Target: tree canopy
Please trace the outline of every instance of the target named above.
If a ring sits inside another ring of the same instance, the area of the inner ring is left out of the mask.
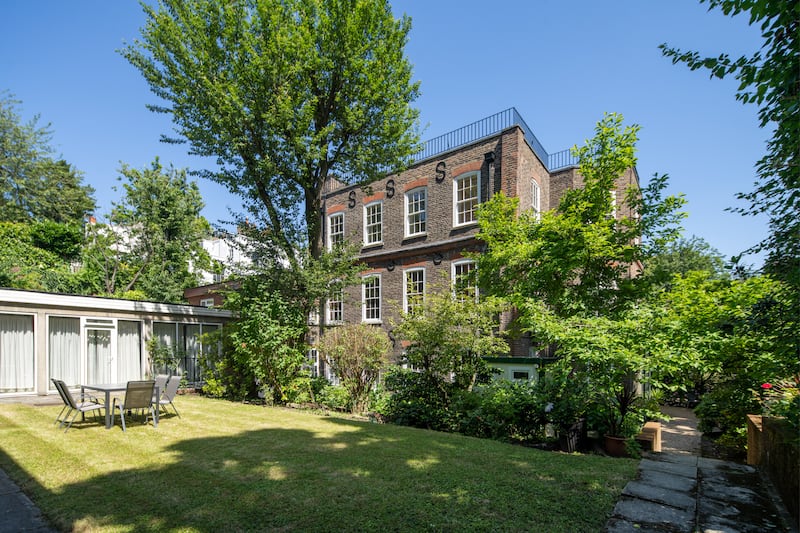
[[[93,289],[101,293],[118,294],[136,290],[143,298],[159,301],[178,302],[183,301],[183,290],[198,283],[197,269],[208,266],[208,255],[202,248],[202,238],[210,232],[209,224],[200,214],[203,204],[197,184],[188,180],[185,170],[178,170],[171,167],[164,169],[156,157],[149,168],[138,170],[123,164],[120,171],[124,196],[111,212],[109,224],[88,228],[89,238],[83,259],[85,268],[95,274],[86,276],[100,282],[100,286]]]
[[[81,224],[85,216],[95,210],[94,189],[90,186],[82,184],[82,175],[64,160],[53,157],[53,150],[49,143],[52,135],[49,125],[39,126],[39,115],[24,124],[17,110],[19,102],[5,94],[0,94],[0,221],[19,222],[51,220],[60,223]]]
[[[176,134],[165,141],[189,143],[190,153],[216,158],[218,168],[199,172],[203,176],[220,183],[243,198],[252,224],[261,223],[260,238],[271,241],[294,268],[299,266],[297,250],[309,249],[313,258],[321,256],[321,198],[326,181],[332,176],[346,183],[365,183],[407,162],[418,145],[417,112],[410,104],[418,96],[418,84],[411,81],[411,66],[403,52],[411,22],[406,16],[395,20],[387,0],[243,0],[225,3],[211,0],[161,0],[154,6],[142,4],[147,18],[141,38],[122,50],[124,57],[139,70],[161,101],[150,109],[172,115]]]
[[[641,280],[630,276],[629,267],[661,249],[677,235],[683,201],[681,197],[662,197],[667,176],[654,176],[643,190],[634,186],[625,191],[625,201],[631,208],[631,214],[615,217],[609,191],[614,189],[617,178],[627,169],[635,165],[636,126],[623,127],[621,114],[607,114],[596,126],[596,136],[574,152],[579,156],[581,174],[584,178],[584,186],[566,192],[557,209],[539,215],[530,211],[518,213],[518,202],[499,194],[480,207],[478,238],[487,243],[487,250],[476,257],[481,285],[490,294],[511,297],[517,305],[530,298],[540,301],[559,316],[606,314],[621,309],[641,295],[637,291]]]

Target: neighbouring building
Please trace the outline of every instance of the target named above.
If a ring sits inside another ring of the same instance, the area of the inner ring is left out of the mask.
[[[565,191],[582,185],[576,161],[568,149],[549,155],[516,110],[511,108],[428,141],[407,170],[389,175],[367,187],[345,186],[334,180],[330,181],[323,199],[323,242],[328,248],[344,240],[361,243],[360,260],[368,267],[362,272],[363,284],[345,291],[326,303],[325,324],[333,325],[360,321],[385,327],[391,336],[390,323],[398,318],[402,310],[408,310],[420,296],[442,284],[442,280],[465,279],[476,266],[464,253],[480,251],[481,243],[474,237],[478,233],[476,207],[501,190],[506,196],[519,198],[521,210],[545,211],[556,207]],[[511,339],[511,357],[489,361],[509,379],[535,379],[538,366],[549,354],[546,347],[539,347],[526,336]],[[616,190],[610,191],[621,215],[625,214],[624,193],[629,186],[638,186],[638,175],[633,167],[618,179]],[[395,343],[395,358],[400,358],[403,347]],[[315,369],[324,375],[322,364],[318,361]]]
[[[198,359],[204,351],[221,349],[216,343],[203,345],[200,335],[218,330],[232,317],[229,311],[192,306],[48,293],[0,288],[0,396],[27,394],[55,394],[51,378],[61,379],[70,385],[125,382],[150,376],[153,372],[146,343],[151,339],[172,347],[179,356],[178,366],[190,384],[200,382],[200,369]]]

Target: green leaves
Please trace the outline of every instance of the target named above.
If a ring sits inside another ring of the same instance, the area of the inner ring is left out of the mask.
[[[56,160],[51,157],[53,151],[49,144],[51,136],[49,126],[38,127],[39,116],[34,117],[29,123],[22,123],[16,108],[19,102],[0,92],[0,221],[16,222],[49,220],[57,223],[82,224],[85,216],[95,210],[94,188],[81,184],[82,174],[62,160]]]
[[[692,70],[707,69],[712,77],[722,78],[732,74],[740,83],[736,95],[737,100],[758,105],[761,126],[773,130],[765,155],[757,164],[758,180],[751,192],[737,194],[737,198],[749,202],[749,207],[731,209],[746,215],[766,213],[769,217],[770,234],[747,252],[768,252],[764,268],[800,291],[800,175],[798,161],[800,154],[800,62],[796,61],[800,53],[799,27],[800,7],[797,2],[782,0],[708,0],[709,10],[717,8],[729,17],[748,12],[750,25],[760,23],[763,45],[760,50],[733,60],[726,54],[703,58],[696,52],[686,52],[661,44],[662,53],[676,63],[684,63]]]
[[[383,175],[386,170],[403,166],[417,149],[416,121],[419,113],[409,105],[418,96],[418,83],[411,82],[411,66],[402,53],[410,26],[408,18],[395,20],[387,3],[379,0],[252,0],[233,2],[163,0],[157,7],[142,6],[148,18],[140,40],[122,50],[123,56],[142,73],[156,95],[165,102],[151,107],[154,111],[172,114],[178,141],[187,142],[192,153],[215,157],[220,168],[200,173],[242,196],[252,224],[257,222],[282,246],[285,257],[292,259],[297,249],[309,248],[315,258],[321,253],[319,215],[322,187],[331,174],[347,183],[365,183]]]
[[[632,279],[628,269],[677,236],[683,201],[681,197],[662,197],[667,176],[654,176],[644,191],[633,185],[624,192],[624,202],[614,206],[610,192],[619,188],[619,179],[635,165],[636,126],[623,127],[620,114],[606,114],[596,127],[596,136],[574,151],[579,157],[583,186],[566,192],[557,209],[537,217],[530,213],[517,214],[518,200],[496,195],[482,205],[479,212],[480,233],[477,237],[487,243],[487,251],[476,258],[482,287],[491,294],[509,296],[516,304],[530,297],[539,300],[560,316],[608,315],[627,308],[646,289],[639,280]]]

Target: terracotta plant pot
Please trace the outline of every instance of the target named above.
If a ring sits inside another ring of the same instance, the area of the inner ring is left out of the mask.
[[[609,435],[605,435],[604,448],[607,454],[613,457],[628,457],[626,443],[627,439],[623,437],[618,437]]]

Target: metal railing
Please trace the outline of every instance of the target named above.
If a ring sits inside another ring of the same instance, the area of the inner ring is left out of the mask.
[[[495,135],[513,126],[518,126],[522,129],[525,139],[542,162],[552,171],[557,169],[577,165],[577,159],[567,150],[549,155],[542,145],[516,109],[512,107],[500,112],[424,142],[424,148],[412,157],[413,162],[418,162],[448,151]]]

